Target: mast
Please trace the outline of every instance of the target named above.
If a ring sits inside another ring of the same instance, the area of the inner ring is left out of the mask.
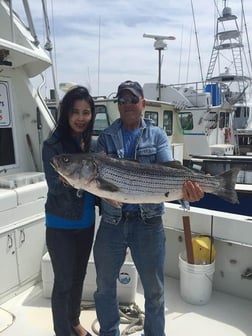
[[[243,60],[245,59],[244,46],[242,39],[242,35],[237,22],[237,16],[232,14],[231,8],[226,6],[226,1],[224,0],[224,8],[221,15],[218,17],[217,22],[215,38],[208,69],[206,78],[206,82],[211,83],[218,83],[220,90],[222,101],[226,101],[231,104],[235,104],[237,102],[244,102],[245,98],[245,92],[251,80],[251,78],[244,73],[244,67]]]
[[[50,36],[50,27],[49,22],[45,0],[42,0],[42,5],[44,17],[45,27],[46,33],[46,37],[47,39],[44,47],[48,52],[52,63],[51,67],[52,71],[52,76],[54,88],[54,92],[56,104],[57,108],[59,105],[59,96],[57,88],[57,80],[54,65],[53,55],[52,53],[53,45]]]
[[[191,0],[191,6],[193,18],[194,28],[196,40],[198,56],[199,60],[199,64],[200,68],[201,79],[202,83],[204,82],[203,75],[201,59],[200,52],[198,37],[196,26],[194,10],[193,1]]]

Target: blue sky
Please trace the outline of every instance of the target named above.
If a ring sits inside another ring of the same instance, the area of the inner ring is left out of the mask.
[[[66,82],[72,82],[87,86],[93,95],[108,95],[115,91],[119,83],[127,79],[138,80],[141,84],[158,81],[158,52],[153,48],[154,40],[149,38],[143,38],[144,33],[159,35],[171,35],[177,38],[173,41],[166,41],[167,49],[162,52],[162,65],[161,78],[163,84],[201,80],[196,41],[196,34],[198,38],[203,77],[205,78],[213,43],[215,16],[215,3],[222,11],[223,5],[223,0],[193,0],[193,4],[196,26],[196,33],[193,20],[191,0],[91,0],[48,0],[47,2],[51,33],[51,38],[54,45],[53,52],[57,79],[57,83]],[[44,33],[40,1],[30,1],[36,30],[42,46],[44,43]],[[252,3],[248,0],[244,0],[244,6],[248,31],[252,33]],[[226,2],[236,16],[241,17],[240,0],[231,0]],[[52,85],[50,71],[47,71],[46,77],[48,90]],[[18,1],[14,0],[13,5],[19,13]]]

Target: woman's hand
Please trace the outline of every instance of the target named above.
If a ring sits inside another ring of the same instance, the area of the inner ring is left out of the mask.
[[[202,198],[204,197],[204,192],[200,186],[197,182],[187,181],[186,181],[183,186],[183,190],[182,188],[183,194],[183,199],[189,202],[194,202],[198,201]]]

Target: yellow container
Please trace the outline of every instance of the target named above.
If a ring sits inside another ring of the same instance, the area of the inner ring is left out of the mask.
[[[216,250],[212,238],[208,236],[196,236],[192,238],[192,243],[194,259],[194,263],[197,264],[208,264],[212,263],[215,259],[216,254]]]

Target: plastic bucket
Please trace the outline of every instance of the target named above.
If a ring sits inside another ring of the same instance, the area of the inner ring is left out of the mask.
[[[198,305],[202,305],[207,304],[210,299],[212,291],[213,277],[215,270],[215,261],[210,264],[201,265],[195,264],[190,264],[185,260],[183,259],[183,255],[184,254],[180,253],[179,258],[180,282],[180,293],[182,298],[188,303]]]

